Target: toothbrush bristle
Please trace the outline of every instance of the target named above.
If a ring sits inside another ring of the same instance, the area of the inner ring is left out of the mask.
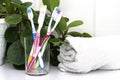
[[[47,7],[46,5],[41,5],[40,7],[40,11],[45,11]]]
[[[60,14],[60,12],[61,12],[59,8],[56,8],[57,13]]]
[[[57,20],[59,21],[59,18],[62,13],[62,12],[57,6],[55,9],[55,12],[53,16],[54,21],[58,21]]]
[[[31,9],[29,7],[27,10],[27,13],[31,13]]]
[[[31,8],[29,8],[31,7],[27,8],[28,19],[30,20],[33,19],[33,13]]]
[[[40,8],[43,9],[46,7],[43,5],[41,5]]]
[[[54,21],[60,22],[58,21],[61,19],[62,15],[62,11],[60,11],[58,15],[58,12],[57,14],[54,18]]]

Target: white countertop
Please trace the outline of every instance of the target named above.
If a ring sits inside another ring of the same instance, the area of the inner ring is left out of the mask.
[[[56,67],[51,66],[50,69],[50,73],[49,71],[48,75],[40,76],[30,76],[26,74],[25,74],[24,70],[18,70],[14,69],[12,65],[8,63],[6,63],[0,66],[0,80],[120,80],[120,70],[114,71],[95,71],[85,74],[76,74],[64,72],[59,71]]]

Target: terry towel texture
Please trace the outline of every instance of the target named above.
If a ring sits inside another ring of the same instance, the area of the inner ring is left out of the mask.
[[[89,38],[73,37],[67,37],[66,40],[69,44],[70,45],[64,45],[60,46],[60,54],[58,56],[58,60],[60,61],[60,65],[59,63],[58,68],[62,71],[74,72],[83,73],[90,72],[88,71],[99,69],[111,70],[116,69],[120,69],[120,36],[107,36],[105,37],[97,37]]]

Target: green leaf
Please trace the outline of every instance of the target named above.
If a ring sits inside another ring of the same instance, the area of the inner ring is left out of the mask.
[[[7,16],[5,19],[5,21],[9,24],[17,24],[21,22],[22,20],[22,16],[17,14],[12,14],[14,15]]]
[[[64,18],[67,23],[69,20],[69,18],[65,17]]]
[[[26,7],[26,8],[31,6],[33,4],[30,2],[26,2],[22,4]]]
[[[63,33],[66,29],[67,31],[67,23],[65,19],[63,18],[65,17],[62,17],[57,27],[55,28],[60,27],[59,30],[60,28]]]
[[[0,6],[3,2],[3,0],[0,0]]]
[[[82,37],[82,34],[78,32],[73,31],[66,34],[69,35],[76,37]]]
[[[66,20],[62,17],[60,21],[55,30],[57,32],[57,36],[61,36],[64,32],[65,31],[67,30],[67,24]]]
[[[61,41],[60,39],[52,39],[49,41],[53,44],[55,45],[53,46],[57,46],[60,45]]]
[[[11,0],[11,2],[19,4],[22,4],[21,0]]]
[[[42,38],[46,35],[47,31],[45,28],[45,25],[41,30],[41,38]]]
[[[24,55],[24,50],[21,45],[19,40],[15,41],[13,44],[12,42],[12,46],[11,44],[9,48],[8,47],[7,55],[8,61],[13,64],[20,65],[24,64],[25,62],[25,55],[24,57],[25,53]]]
[[[57,5],[58,6],[59,6],[60,0],[42,0],[45,5],[47,5],[48,11],[49,9],[51,13]]]
[[[14,7],[11,3],[11,0],[4,0],[6,9],[9,14],[10,14],[14,12]]]
[[[24,5],[25,4],[19,4],[14,2],[10,3],[15,6],[21,13],[22,11],[22,14],[27,14],[27,10],[28,4]],[[27,6],[26,7],[26,5],[27,5]]]
[[[6,30],[5,34],[5,38],[7,42],[13,42],[17,40],[18,38],[18,27],[10,27]]]
[[[60,46],[62,44],[66,44],[66,42],[61,40],[62,39],[51,39],[50,42],[55,46]]]
[[[7,12],[6,8],[4,6],[3,8],[1,4],[0,7],[0,17],[1,15],[4,16],[7,14],[3,14]]]
[[[75,27],[83,24],[83,21],[79,20],[78,20],[71,22],[68,26],[68,28]]]
[[[82,35],[82,37],[93,37],[89,34],[84,32]]]
[[[64,33],[61,31],[61,29],[58,25],[55,30],[56,31],[56,35],[59,36],[60,36]]]
[[[32,31],[30,23],[29,24],[27,21],[26,26],[24,26],[24,28],[21,34],[20,39],[22,45],[24,48],[24,38],[27,37],[32,37]]]

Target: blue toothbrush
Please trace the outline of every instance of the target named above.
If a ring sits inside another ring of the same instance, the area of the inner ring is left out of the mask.
[[[32,27],[32,34],[34,41],[36,37],[36,31],[33,20],[33,13],[31,8],[29,8],[31,7],[27,8],[28,19],[30,20]]]

